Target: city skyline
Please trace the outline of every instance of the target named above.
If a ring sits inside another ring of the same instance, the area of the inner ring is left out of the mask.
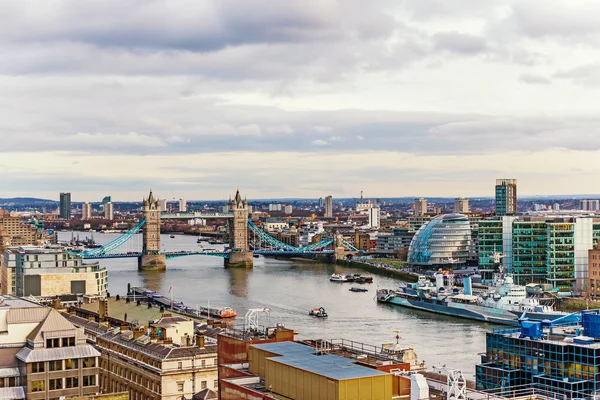
[[[151,187],[171,198],[227,199],[236,186],[250,198],[305,197],[354,197],[362,190],[377,197],[432,196],[457,197],[493,196],[493,180],[506,177],[519,179],[519,195],[593,193],[589,185],[600,172],[596,160],[600,154],[596,94],[598,80],[595,13],[600,12],[598,2],[561,0],[544,10],[534,1],[462,0],[450,4],[440,0],[359,2],[310,1],[299,4],[251,0],[243,2],[207,1],[197,4],[157,2],[65,2],[49,5],[10,0],[0,45],[5,63],[0,64],[0,95],[3,181],[0,197],[33,196],[56,198],[59,191],[73,192],[77,201],[93,201],[109,191],[122,201],[135,201]],[[92,14],[96,23],[86,23]]]

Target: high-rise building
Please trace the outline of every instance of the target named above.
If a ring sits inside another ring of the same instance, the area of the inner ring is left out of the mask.
[[[552,207],[553,210],[555,211],[559,211],[560,209],[560,204],[558,203],[554,203]]]
[[[465,198],[458,198],[454,200],[454,213],[466,214],[469,213],[469,200]]]
[[[324,206],[324,201],[322,197],[320,197],[319,200],[319,208],[321,208],[321,210]]]
[[[291,205],[285,205],[284,209],[284,213],[287,214],[292,214],[293,210],[293,206]]]
[[[330,195],[325,198],[325,217],[327,218],[331,218],[333,215],[333,199],[331,195]]]
[[[598,200],[580,200],[580,209],[586,211],[595,211],[600,210],[600,201]]]
[[[179,199],[179,212],[186,212],[187,210],[187,205],[186,200],[182,199]]]
[[[104,205],[104,218],[109,220],[113,220],[114,218],[114,204],[111,202],[109,202]]]
[[[159,210],[162,212],[166,212],[168,211],[167,204],[167,200],[165,199],[159,199]]]
[[[107,203],[112,202],[111,200],[111,196],[105,196],[102,201],[102,203],[103,205]]]
[[[83,220],[87,220],[91,219],[92,213],[92,207],[90,203],[88,202],[82,204],[82,215],[81,219]]]
[[[59,215],[61,219],[63,219],[67,220],[71,219],[71,193],[60,193],[60,198]]]
[[[380,228],[380,207],[377,205],[371,205],[371,206],[368,210],[368,222],[370,227],[373,228]]]
[[[427,212],[427,200],[423,198],[419,198],[421,199],[415,199],[414,204],[414,215],[417,216],[424,216]]]
[[[509,215],[516,215],[517,211],[517,179],[497,179],[495,189],[495,201],[496,215],[500,216]]]

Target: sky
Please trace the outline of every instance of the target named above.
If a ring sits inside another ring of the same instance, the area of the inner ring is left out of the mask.
[[[358,197],[362,189],[367,197],[436,196],[493,196],[495,178],[517,178],[520,195],[600,193],[595,184],[600,172],[600,2],[596,0],[484,0],[314,0],[292,1],[254,0],[147,0],[57,1],[3,0],[0,15],[0,197],[30,196],[57,199],[60,191],[72,192],[73,201],[99,201],[108,194],[116,201],[140,200],[151,187],[160,198],[227,199],[238,187],[247,198],[324,197]]]

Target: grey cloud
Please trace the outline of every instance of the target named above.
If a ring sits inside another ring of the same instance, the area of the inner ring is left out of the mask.
[[[518,78],[523,82],[524,82],[528,84],[539,84],[546,85],[551,84],[551,80],[543,76],[535,74],[523,74]]]
[[[473,35],[461,33],[454,31],[449,32],[441,32],[434,35],[433,38],[434,45],[437,50],[444,50],[456,53],[467,54],[473,54],[485,52],[487,48],[485,38]]]
[[[567,70],[560,71],[555,74],[554,77],[560,79],[567,79],[572,81],[577,84],[585,86],[600,86],[600,63],[593,63],[589,64],[583,65]]]

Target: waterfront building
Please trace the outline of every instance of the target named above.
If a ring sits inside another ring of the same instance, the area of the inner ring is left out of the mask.
[[[179,199],[179,203],[178,208],[179,212],[186,212],[187,210],[187,204],[185,199]]]
[[[471,242],[471,230],[469,220],[465,215],[459,214],[445,214],[434,217],[417,231],[410,244],[408,255],[408,261],[411,265],[435,268],[456,265],[464,265],[468,259]]]
[[[325,217],[327,218],[331,218],[333,215],[333,199],[331,195],[330,195],[325,198]]]
[[[88,220],[90,220],[92,216],[92,207],[90,203],[88,202],[86,202],[82,204],[82,215],[81,219],[85,221]]]
[[[454,200],[454,210],[453,208],[454,213],[461,214],[465,214],[469,213],[469,200],[465,198],[458,198]]]
[[[104,218],[108,220],[113,220],[114,218],[114,204],[111,202],[109,202],[104,205]]]
[[[415,199],[414,204],[414,216],[418,217],[427,214],[427,200],[423,198],[418,198],[420,199]]]
[[[517,179],[497,179],[495,189],[495,205],[496,215],[500,216],[511,215],[516,215],[517,211]]]
[[[60,197],[59,214],[60,218],[63,219],[67,220],[71,219],[71,193],[60,193]]]
[[[587,282],[585,290],[592,298],[596,299],[600,293],[600,249],[595,248],[588,251],[588,261]]]
[[[391,231],[379,231],[376,238],[376,249],[377,253],[390,254],[396,254],[403,251],[408,251],[412,239],[416,232],[407,228],[395,228]]]
[[[597,343],[600,338],[600,315],[595,311],[583,311],[583,323],[578,326],[554,326],[537,322],[523,321],[521,328],[498,329],[486,334],[486,352],[480,364],[476,366],[476,389],[491,391],[500,395],[528,387],[538,389],[550,394],[553,398],[590,399],[600,388],[600,348]]]
[[[67,294],[93,294],[102,296],[106,295],[108,285],[106,268],[100,266],[98,261],[85,263],[82,258],[67,252],[62,246],[48,246],[44,247],[26,246],[6,248],[3,255],[2,275],[6,275],[6,293],[18,296],[31,296],[43,298]]]
[[[580,210],[589,211],[596,211],[600,210],[600,201],[598,200],[580,200],[579,204],[580,204],[579,208]]]
[[[517,219],[512,222],[512,271],[515,281],[522,285],[530,283],[538,283],[546,281],[547,273],[547,248],[548,242],[547,225],[545,221],[533,220],[526,221]]]
[[[84,332],[78,329],[55,310],[14,296],[6,295],[0,297],[0,325],[3,329],[3,333],[0,337],[0,399],[38,399],[81,398],[99,393],[98,378],[98,362],[99,352],[87,343]]]

